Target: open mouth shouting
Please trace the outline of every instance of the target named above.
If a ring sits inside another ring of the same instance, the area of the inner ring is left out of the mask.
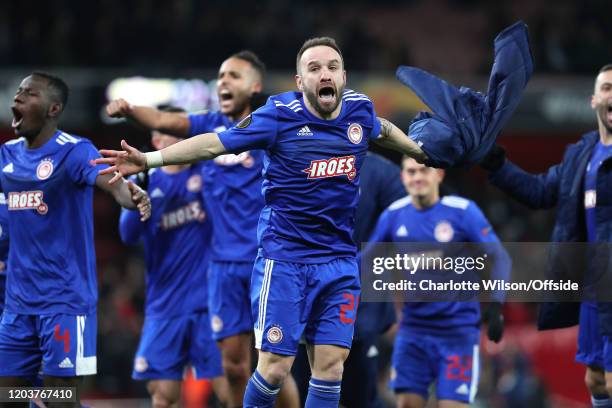
[[[219,101],[219,103],[222,108],[226,108],[231,104],[234,99],[234,95],[233,94],[230,90],[226,89],[220,89],[218,93]]]
[[[19,129],[23,122],[24,118],[23,112],[16,106],[14,104],[11,108],[11,109],[13,116],[12,124],[11,125],[14,130],[19,130]]]
[[[327,85],[323,85],[318,91],[318,99],[319,103],[322,107],[331,108],[332,111],[337,105],[336,100],[337,102],[337,97],[336,90],[333,86]]]

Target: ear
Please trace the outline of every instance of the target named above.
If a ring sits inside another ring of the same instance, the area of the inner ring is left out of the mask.
[[[54,102],[49,106],[48,111],[47,113],[48,117],[53,118],[55,119],[59,117],[62,112],[63,108],[62,104],[58,102]]]
[[[260,81],[256,81],[253,85],[251,90],[253,94],[254,93],[261,93],[263,88],[262,84]]]
[[[303,84],[301,76],[298,74],[296,74],[295,77],[296,83],[298,90],[303,92]]]
[[[441,169],[438,169],[438,178],[441,184],[445,177],[445,170]]]
[[[596,109],[596,99],[595,95],[592,95],[591,100],[591,107],[592,109]]]

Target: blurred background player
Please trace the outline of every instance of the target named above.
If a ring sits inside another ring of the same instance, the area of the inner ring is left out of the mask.
[[[337,407],[339,403],[343,365],[351,346],[360,285],[353,238],[354,216],[358,198],[358,175],[371,139],[382,145],[423,160],[427,158],[421,149],[392,123],[376,116],[372,103],[365,95],[346,89],[346,74],[340,49],[329,36],[307,40],[298,53],[296,83],[300,92],[288,92],[271,97],[266,104],[232,128],[220,133],[206,133],[183,141],[157,152],[142,153],[122,141],[123,151],[101,150],[107,157],[95,162],[113,164],[102,173],[119,172],[111,181],[119,180],[120,174],[133,174],[148,168],[212,159],[227,152],[241,152],[254,149],[266,149],[263,191],[266,202],[258,229],[261,247],[253,269],[251,299],[255,323],[255,337],[259,355],[257,369],[249,381],[244,399],[244,407],[271,407],[291,368],[300,338],[304,332],[308,346],[312,375],[305,406],[311,408]]]
[[[221,354],[212,337],[208,313],[207,273],[212,232],[212,223],[206,210],[202,191],[202,162],[191,165],[179,165],[150,170],[147,179],[146,188],[152,201],[152,216],[147,222],[141,222],[138,212],[131,210],[122,210],[119,228],[123,243],[135,244],[143,240],[146,268],[146,288],[145,320],[140,343],[134,362],[133,379],[148,380],[147,388],[152,398],[153,408],[180,407],[181,381],[189,363],[196,379],[212,379],[216,395],[224,403],[228,391],[221,364]],[[180,138],[153,131],[151,143],[155,149],[161,149],[177,142]],[[165,108],[164,112],[185,112],[176,108]]]
[[[209,311],[214,338],[221,348],[224,372],[230,387],[228,406],[240,406],[251,371],[252,332],[253,328],[249,293],[253,263],[257,254],[257,225],[264,203],[261,191],[263,160],[263,151],[251,150],[237,155],[231,154],[223,155],[203,164],[203,190],[214,226],[209,274]],[[160,111],[155,108],[131,105],[124,100],[112,101],[107,108],[107,113],[112,117],[123,117],[128,118],[148,128],[184,138],[207,132],[221,132],[231,127],[265,101],[262,96],[265,66],[255,54],[249,51],[241,51],[231,56],[223,62],[218,72],[217,89],[220,111],[186,115],[182,113]],[[290,379],[283,388],[278,401],[288,408],[297,407],[299,403],[295,383]]]
[[[601,68],[596,78],[590,107],[596,112],[598,130],[584,134],[580,141],[567,147],[562,162],[553,166],[545,173],[534,175],[526,172],[505,158],[504,148],[496,145],[480,165],[491,172],[489,178],[493,184],[531,208],[542,209],[557,207],[556,223],[550,242],[612,242],[612,173],[610,165],[612,154],[612,63]],[[591,394],[593,407],[612,407],[612,402],[606,389],[606,379],[603,371],[612,372],[612,350],[608,346],[608,336],[612,335],[612,314],[606,306],[592,301],[580,303],[577,361],[587,366],[585,377],[585,383]],[[540,312],[540,326],[549,329],[571,326],[578,323],[577,302],[556,304],[544,304]],[[612,377],[608,376],[608,390],[612,390]],[[610,349],[604,356],[604,349]],[[603,317],[597,312],[604,312]],[[589,265],[581,265],[586,269]],[[601,328],[600,322],[605,323]]]
[[[86,139],[67,134],[57,129],[58,120],[67,103],[68,87],[60,78],[44,73],[33,73],[22,81],[14,97],[12,125],[17,138],[0,147],[0,183],[8,203],[8,225],[13,250],[9,252],[8,266],[12,272],[7,275],[5,308],[0,326],[0,386],[14,386],[27,384],[23,377],[35,378],[41,365],[45,386],[78,386],[78,376],[96,374],[96,316],[97,286],[93,240],[93,186],[97,185],[111,194],[121,206],[138,209],[143,220],[150,216],[150,203],[147,194],[136,186],[123,180],[113,186],[108,183],[111,176],[97,174],[105,166],[92,166],[89,161],[99,157],[97,149]]]
[[[397,408],[423,408],[427,403],[430,385],[435,382],[438,408],[456,408],[468,406],[473,401],[477,391],[479,374],[480,304],[475,301],[454,302],[438,301],[434,302],[407,302],[403,305],[401,324],[395,343],[392,360],[391,386],[397,395]],[[440,199],[440,185],[444,176],[444,171],[422,165],[411,158],[405,157],[402,161],[401,181],[409,195],[395,202],[382,213],[369,242],[499,242],[489,223],[475,203],[459,196],[446,196]],[[503,329],[503,318],[499,303],[492,303],[489,309],[489,338],[496,342],[500,341]],[[509,276],[509,257],[502,248],[498,247],[493,268],[498,268],[502,276]]]

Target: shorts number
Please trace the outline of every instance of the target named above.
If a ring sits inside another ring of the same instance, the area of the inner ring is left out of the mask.
[[[469,376],[465,373],[472,370],[472,356],[466,356],[452,355],[448,357],[448,363],[447,367],[446,374],[447,379],[456,380],[460,380],[468,383],[471,379],[471,371]]]
[[[63,341],[64,343],[64,352],[67,353],[70,351],[70,334],[68,329],[64,329],[63,335],[60,335],[60,326],[58,323],[55,327],[54,334],[54,339],[57,341]]]
[[[342,304],[340,307],[340,318],[341,322],[348,324],[353,323],[355,319],[351,317],[346,317],[346,312],[354,312],[359,301],[359,296],[356,300],[354,294],[349,293],[345,293],[342,295],[344,299],[348,299],[349,303],[347,304]]]

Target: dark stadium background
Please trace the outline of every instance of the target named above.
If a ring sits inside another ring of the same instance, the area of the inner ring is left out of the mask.
[[[267,93],[292,89],[296,52],[305,38],[321,35],[335,36],[344,51],[349,86],[371,95],[380,114],[406,127],[413,115],[424,106],[393,77],[399,64],[419,66],[455,83],[485,90],[495,34],[519,18],[528,22],[536,71],[513,118],[499,138],[512,160],[531,172],[543,171],[561,159],[565,146],[596,125],[589,103],[595,74],[602,65],[612,62],[610,1],[532,0],[504,1],[468,0],[433,0],[325,2],[182,0],[16,1],[4,0],[0,2],[0,140],[12,139],[9,104],[20,80],[33,70],[45,70],[61,75],[71,86],[70,100],[61,129],[92,139],[98,147],[117,147],[120,137],[145,147],[149,134],[124,123],[108,123],[101,112],[110,95],[136,96],[133,77],[164,79],[150,86],[150,102],[186,104],[189,109],[215,108],[214,79],[219,62],[240,49],[253,49],[268,65]],[[586,407],[588,398],[583,381],[584,368],[572,362],[576,346],[576,329],[537,334],[534,327],[536,304],[507,304],[505,341],[499,346],[484,342],[483,369],[477,407]],[[95,223],[100,299],[99,305],[98,376],[86,380],[88,396],[95,399],[147,399],[144,386],[129,379],[141,325],[144,296],[143,265],[137,250],[129,250],[120,243],[117,231],[119,208],[104,194],[96,192]],[[489,185],[480,168],[449,170],[444,188],[475,200],[488,216],[501,239],[508,242],[549,240],[554,215],[552,211],[530,212]],[[93,406],[128,406],[126,401],[107,404],[99,402]],[[386,395],[384,380],[385,367],[381,367],[381,388]],[[107,86],[119,78],[128,78],[111,89]],[[375,149],[397,162],[397,156]]]

